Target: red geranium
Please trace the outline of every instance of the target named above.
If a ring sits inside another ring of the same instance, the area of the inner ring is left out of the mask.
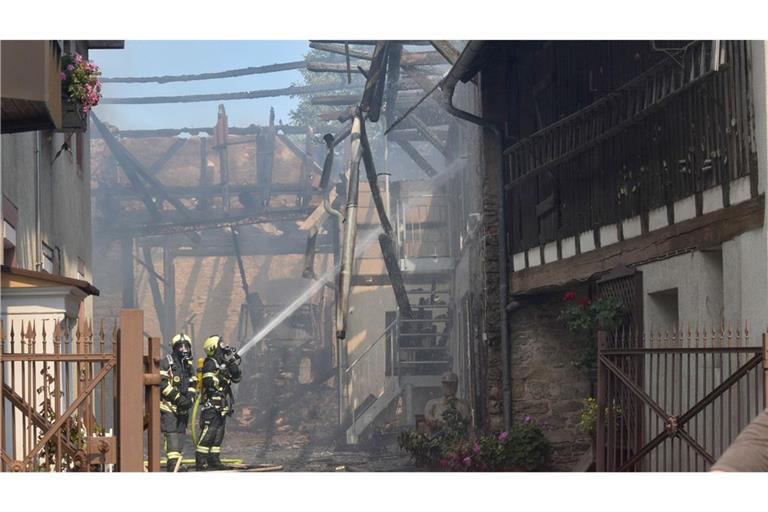
[[[584,297],[579,300],[579,304],[583,310],[589,307],[590,305],[590,301],[588,298]]]
[[[571,291],[567,291],[565,294],[564,299],[566,301],[571,301],[575,300],[576,296],[575,292]]]

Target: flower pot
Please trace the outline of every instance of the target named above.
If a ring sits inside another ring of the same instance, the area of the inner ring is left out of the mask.
[[[81,105],[73,101],[65,95],[62,99],[62,119],[61,128],[57,131],[66,132],[85,132],[87,129],[87,115],[84,113]]]

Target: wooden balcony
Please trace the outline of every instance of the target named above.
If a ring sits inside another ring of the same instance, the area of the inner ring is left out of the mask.
[[[13,133],[27,131],[60,129],[62,117],[62,103],[61,84],[59,76],[60,49],[56,41],[1,41],[0,46],[0,60],[1,64],[0,79],[0,89],[2,96],[0,128],[3,133]]]

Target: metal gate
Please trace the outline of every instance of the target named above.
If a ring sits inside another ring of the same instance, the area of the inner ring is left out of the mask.
[[[139,310],[122,310],[120,326],[105,329],[103,322],[95,333],[90,322],[78,321],[73,325],[66,319],[9,320],[7,328],[0,323],[0,450],[0,471],[105,471],[113,469],[124,471],[142,471],[144,467],[143,429],[148,428],[148,470],[159,470],[160,451],[159,436],[159,372],[160,352],[159,339],[143,337],[143,313]]]
[[[748,331],[689,331],[685,332],[663,333],[648,337],[627,333],[611,335],[605,332],[598,333],[598,379],[596,461],[598,471],[707,471],[743,428],[766,406],[767,385],[765,361],[768,357],[768,339],[764,333],[762,344],[752,343]]]

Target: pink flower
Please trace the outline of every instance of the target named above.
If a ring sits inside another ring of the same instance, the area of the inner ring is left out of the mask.
[[[527,424],[531,422],[532,420],[532,418],[528,415],[526,415],[524,419],[524,423]]]
[[[507,440],[509,435],[507,431],[504,431],[499,434],[498,439],[499,441],[503,442]]]
[[[569,291],[565,293],[564,300],[567,301],[571,301],[575,300],[576,296],[575,292],[571,291]]]
[[[472,464],[472,460],[470,456],[466,456],[462,461],[465,466],[469,466]]]
[[[81,54],[77,53],[75,53],[75,60],[78,64],[83,62],[83,59]]]
[[[67,65],[66,69],[68,70],[66,71],[72,71],[74,70],[74,66],[72,64],[68,64],[70,65]]]
[[[473,452],[476,454],[480,453],[481,449],[481,447],[479,443],[475,443],[473,447]]]
[[[64,72],[60,72],[60,79],[61,81],[65,81],[66,79],[66,74]]]

